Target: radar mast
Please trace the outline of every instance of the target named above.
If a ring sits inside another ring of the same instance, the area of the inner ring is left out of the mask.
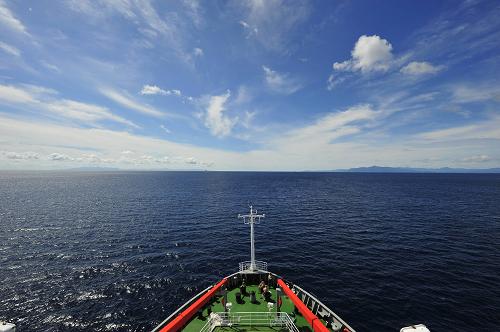
[[[258,270],[257,269],[255,258],[255,254],[254,233],[254,224],[256,224],[260,223],[261,218],[265,218],[265,214],[257,214],[257,210],[254,211],[252,205],[250,205],[250,213],[248,214],[243,214],[245,215],[238,214],[238,218],[243,219],[244,223],[246,224],[250,224],[251,251],[251,257],[250,266],[249,270],[254,271]]]

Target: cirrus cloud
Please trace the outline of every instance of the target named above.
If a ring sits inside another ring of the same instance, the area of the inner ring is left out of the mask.
[[[86,103],[68,99],[55,99],[56,91],[44,87],[28,85],[20,86],[0,85],[0,103],[10,106],[21,107],[25,107],[52,113],[57,115],[63,118],[75,120],[87,124],[94,125],[100,121],[108,120],[127,125],[136,128],[140,128],[136,124],[122,117],[112,113],[108,108],[94,104]]]
[[[435,66],[428,62],[421,62],[413,61],[408,64],[402,68],[401,68],[400,72],[404,74],[415,75],[435,74],[436,73],[443,69],[443,66]]]
[[[6,43],[0,41],[0,50],[4,51],[4,52],[14,56],[18,58],[21,54],[20,50],[13,46]]]
[[[10,9],[8,8],[6,3],[2,0],[0,0],[0,23],[8,28],[13,31],[25,34],[28,34],[27,30],[23,23],[18,19],[14,16]]]
[[[297,80],[286,73],[280,73],[266,66],[262,66],[265,76],[265,81],[268,87],[273,91],[277,93],[289,95],[297,91],[302,88],[301,84]]]

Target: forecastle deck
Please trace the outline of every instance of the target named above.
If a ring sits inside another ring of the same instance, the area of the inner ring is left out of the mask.
[[[265,299],[258,287],[259,282],[264,279],[267,283],[269,272],[262,271],[258,273],[237,273],[225,279],[203,294],[199,294],[198,299],[192,299],[187,307],[167,319],[154,330],[163,332],[172,331],[204,332],[209,331],[329,331],[355,332],[351,328],[329,309],[303,290],[294,286],[290,288],[277,276],[272,273],[272,281],[268,282],[270,296]],[[246,293],[242,294],[240,286],[244,280],[246,284]],[[255,301],[251,301],[252,290],[256,294]]]

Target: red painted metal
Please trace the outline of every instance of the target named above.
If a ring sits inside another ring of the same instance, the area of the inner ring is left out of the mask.
[[[208,302],[223,285],[228,281],[225,277],[223,280],[222,280],[209,290],[190,306],[169,323],[160,330],[160,332],[175,332],[181,330],[188,321]]]
[[[326,328],[317,316],[312,313],[309,309],[298,297],[285,283],[282,279],[278,279],[278,284],[283,291],[285,295],[287,295],[313,329],[313,331],[318,332],[330,332],[329,328]]]

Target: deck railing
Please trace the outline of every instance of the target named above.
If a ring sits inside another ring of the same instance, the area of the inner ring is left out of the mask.
[[[239,270],[240,272],[253,270],[252,269],[252,266],[251,261],[247,261],[243,262],[240,262],[239,265]],[[267,271],[268,265],[268,263],[263,261],[255,261],[255,264],[254,269],[263,271]]]
[[[356,332],[354,329],[338,316],[338,315],[325,305],[312,294],[306,291],[302,288],[297,285],[292,286],[292,290],[307,307],[310,308],[313,313],[322,317],[329,317],[332,319],[332,323],[338,322],[339,323],[350,332]]]
[[[167,325],[167,323],[174,319],[178,314],[182,312],[192,304],[212,287],[213,286],[210,286],[205,289],[193,297],[169,316],[152,330],[152,332],[155,332],[160,331],[163,326]]]
[[[235,313],[227,312],[219,312],[217,313],[212,313],[209,319],[200,331],[201,332],[211,332],[217,327],[249,326],[272,327],[278,327],[285,328],[291,332],[299,332],[292,319],[287,313],[281,312],[233,312]]]

